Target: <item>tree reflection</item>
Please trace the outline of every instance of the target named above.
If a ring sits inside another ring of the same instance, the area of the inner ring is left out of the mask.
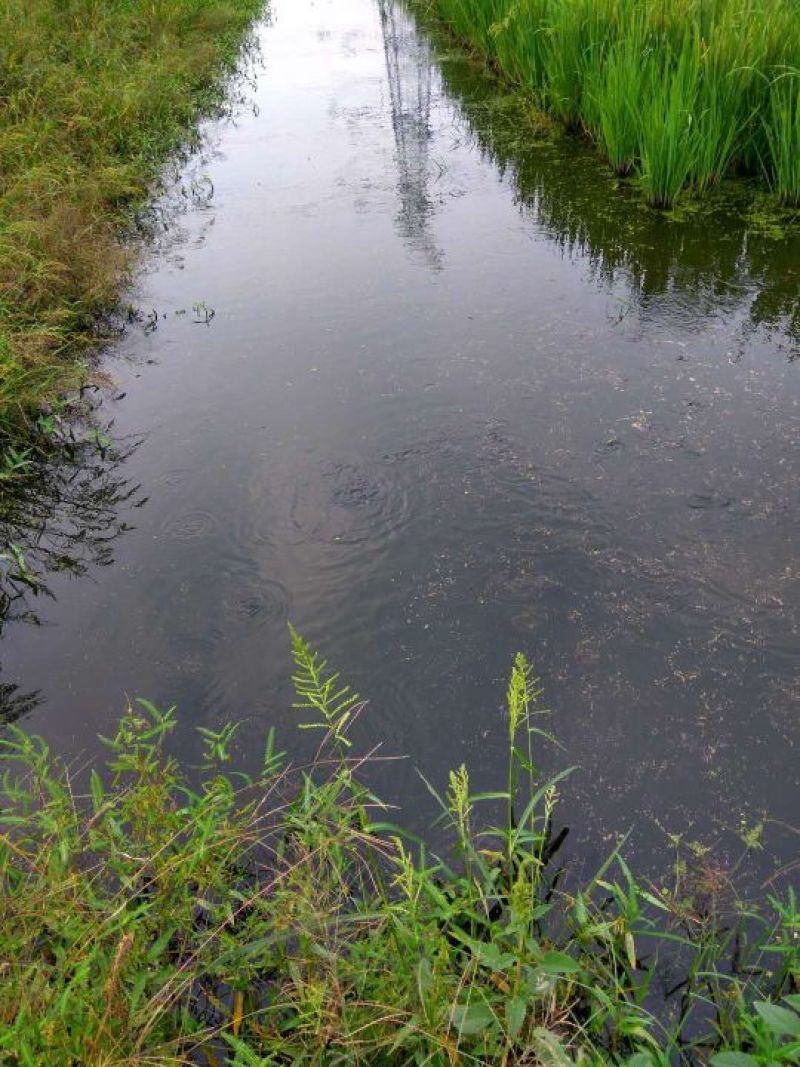
[[[21,476],[8,479],[0,496],[0,638],[8,625],[24,623],[40,626],[39,606],[42,599],[54,596],[50,584],[56,575],[83,576],[93,568],[112,564],[114,542],[131,527],[125,517],[128,511],[143,504],[138,485],[132,485],[124,476],[123,465],[139,441],[111,441],[111,426],[103,425],[96,410],[63,423],[55,438],[33,452],[34,458]],[[12,682],[0,680],[0,723],[13,722],[37,706],[39,692],[23,692]]]

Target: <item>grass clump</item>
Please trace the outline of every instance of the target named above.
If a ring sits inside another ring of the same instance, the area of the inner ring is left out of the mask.
[[[604,68],[593,71],[587,81],[587,98],[585,110],[605,155],[617,174],[624,176],[632,171],[639,155],[642,136],[642,119],[639,102],[647,96],[651,79],[654,75],[653,66],[645,46],[642,33],[634,32],[616,43],[609,50]]]
[[[231,68],[248,27],[264,0],[6,0],[0,7],[0,416],[0,432],[11,433],[21,420],[79,378],[78,360],[95,341],[98,316],[113,307],[132,254],[124,241],[136,207],[147,195],[166,157],[187,140],[197,115],[219,97],[220,75]]]
[[[791,207],[800,207],[800,70],[793,70],[777,79],[770,101],[770,110],[764,120],[765,132],[769,147],[768,174],[772,186],[777,192],[782,203]]]
[[[454,770],[438,799],[449,840],[440,857],[387,821],[387,810],[362,782],[363,759],[353,751],[349,729],[363,704],[293,631],[296,701],[302,728],[320,731],[321,744],[312,765],[291,767],[268,734],[261,770],[251,778],[230,768],[234,727],[200,731],[205,746],[201,767],[182,768],[167,750],[176,715],[145,702],[125,713],[108,745],[108,765],[79,776],[52,756],[43,740],[13,728],[1,745],[4,802],[0,822],[0,1060],[13,1065],[195,1064],[247,1066],[270,1064],[628,1064],[640,1067],[678,1063],[736,1067],[795,1062],[800,1034],[798,911],[794,895],[766,901],[763,910],[732,903],[724,908],[712,876],[693,880],[678,866],[673,886],[648,890],[637,883],[617,850],[586,883],[573,887],[555,861],[562,835],[554,832],[559,778],[545,780],[535,766],[543,736],[540,688],[523,656],[516,657],[507,693],[509,774],[498,793],[474,795],[465,766]],[[671,992],[657,994],[664,963],[669,962]]]
[[[797,205],[798,114],[800,110],[800,11],[796,0],[682,0],[668,5],[661,0],[425,0],[414,5],[435,13],[459,37],[485,57],[492,66],[570,128],[582,131],[595,142],[618,173],[638,175],[649,203],[668,208],[687,187],[701,193],[730,173],[764,177],[784,204]]]

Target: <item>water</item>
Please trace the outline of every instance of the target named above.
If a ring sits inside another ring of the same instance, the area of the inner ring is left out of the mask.
[[[421,825],[430,816],[414,768],[441,784],[447,769],[465,760],[480,787],[497,787],[504,756],[503,687],[513,652],[523,648],[538,665],[563,751],[542,755],[548,767],[580,766],[565,789],[565,812],[590,860],[631,825],[641,860],[664,849],[664,829],[711,835],[768,812],[769,868],[792,857],[798,778],[798,428],[800,424],[800,238],[765,227],[747,231],[726,195],[711,216],[668,219],[645,208],[580,145],[535,145],[512,106],[464,60],[432,49],[390,0],[274,0],[272,22],[259,30],[263,64],[234,121],[210,126],[205,156],[193,161],[154,216],[166,223],[131,298],[143,312],[106,360],[116,391],[102,402],[113,445],[85,443],[39,487],[34,524],[14,534],[48,574],[51,595],[16,602],[2,641],[5,708],[70,755],[85,752],[134,694],[183,709],[176,747],[190,758],[197,751],[191,727],[242,718],[239,752],[251,762],[269,723],[294,750],[286,621],[290,618],[373,702],[356,727],[358,745],[410,758],[373,769],[379,785]]]

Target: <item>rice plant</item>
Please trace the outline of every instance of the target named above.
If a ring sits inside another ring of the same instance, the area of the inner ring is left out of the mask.
[[[772,87],[769,110],[764,122],[769,151],[766,164],[768,179],[778,195],[782,203],[788,206],[800,207],[800,71],[794,70],[780,75],[775,80]]]
[[[481,51],[493,68],[569,128],[588,132],[617,173],[638,176],[651,204],[669,208],[687,187],[699,194],[731,174],[765,175],[784,204],[797,203],[797,72],[800,67],[800,14],[796,0],[685,0],[667,4],[662,0],[409,0],[415,8],[431,11],[474,49]]]
[[[584,106],[588,126],[598,141],[604,154],[617,174],[627,175],[634,169],[640,154],[642,142],[642,123],[641,104],[652,92],[651,82],[655,76],[654,64],[647,50],[643,34],[632,32],[629,36],[615,43],[608,49],[603,66],[593,68],[587,79],[588,98]]]
[[[649,202],[657,207],[669,207],[676,199],[688,180],[695,162],[698,133],[695,117],[695,103],[698,83],[699,43],[695,36],[691,43],[683,47],[674,66],[668,58],[656,76],[657,91],[648,94],[643,105],[640,142],[641,181]]]
[[[700,60],[697,89],[694,105],[694,158],[691,177],[694,187],[700,192],[719,183],[732,166],[740,146],[748,143],[758,105],[757,98],[762,87],[760,75],[749,65],[751,58],[747,38],[740,37],[735,26],[729,29],[727,19],[710,28],[711,39],[700,36]]]

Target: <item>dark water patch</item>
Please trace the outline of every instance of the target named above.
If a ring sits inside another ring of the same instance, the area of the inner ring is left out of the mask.
[[[54,588],[67,588],[69,583],[98,576],[98,568],[112,568],[120,539],[134,527],[138,512],[147,501],[139,485],[127,477],[126,464],[138,446],[140,440],[119,435],[108,420],[99,397],[90,404],[82,400],[56,420],[47,437],[34,438],[21,474],[6,480],[0,500],[0,637],[21,624],[38,629],[48,625],[48,610],[55,598]],[[12,722],[33,712],[43,695],[41,687],[23,687],[7,677],[0,684],[0,722]],[[3,654],[2,673],[14,675],[14,660]]]
[[[691,494],[688,500],[688,506],[694,510],[728,509],[732,507],[736,502],[735,498],[718,493],[712,492],[696,493]]]

